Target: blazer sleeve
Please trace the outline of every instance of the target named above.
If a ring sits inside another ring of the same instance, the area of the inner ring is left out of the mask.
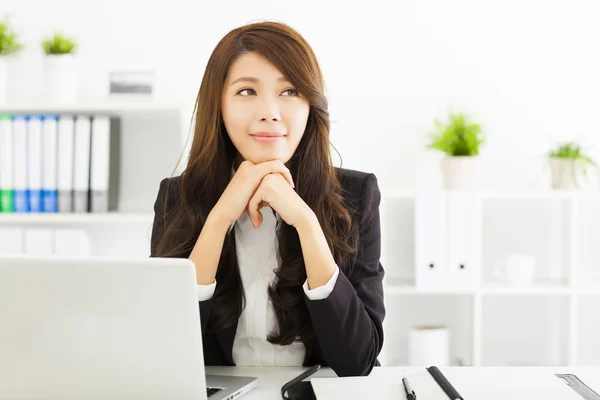
[[[167,200],[166,209],[167,221],[177,202],[177,198],[179,191],[178,182],[172,179],[166,178],[161,181],[157,197],[154,206],[155,215],[153,225],[151,237],[151,242],[150,257],[156,257],[157,248],[164,233],[165,197],[168,190],[169,194]],[[212,297],[203,301],[199,301],[199,308],[201,323],[201,327],[203,335],[205,334],[208,319],[212,309]]]
[[[368,375],[374,366],[378,364],[377,357],[383,346],[383,322],[385,315],[383,292],[383,283],[384,271],[380,262],[381,242],[379,206],[381,197],[375,174],[369,174],[365,180],[360,227],[361,236],[359,240],[359,248],[355,264],[349,279],[341,270],[332,292],[327,298],[319,300],[306,300],[316,336],[322,349],[323,360],[340,376],[355,376]]]

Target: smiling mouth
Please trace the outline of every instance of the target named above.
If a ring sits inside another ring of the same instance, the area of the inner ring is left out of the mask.
[[[285,136],[267,136],[251,135],[253,139],[258,141],[261,142],[278,142],[285,139]]]
[[[285,137],[286,135],[280,132],[268,132],[262,131],[264,132],[258,132],[250,134],[251,136],[256,137]]]

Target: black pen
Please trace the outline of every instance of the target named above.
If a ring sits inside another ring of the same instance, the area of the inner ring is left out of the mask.
[[[407,400],[415,400],[417,399],[416,394],[411,388],[408,381],[406,377],[405,376],[402,380],[403,384],[405,389],[406,395]]]

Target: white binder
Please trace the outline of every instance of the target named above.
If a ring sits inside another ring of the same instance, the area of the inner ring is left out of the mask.
[[[30,116],[27,127],[27,185],[29,205],[29,212],[42,212],[42,123],[42,116]]]
[[[442,192],[424,192],[417,195],[415,202],[415,285],[417,290],[439,290],[447,287],[447,247],[446,194]]]
[[[481,269],[480,251],[481,247],[480,238],[480,202],[478,196],[472,193],[453,192],[448,195],[447,211],[448,219],[448,287],[452,289],[465,290],[475,289],[480,281]]]
[[[47,212],[54,213],[58,211],[57,202],[58,191],[57,182],[58,175],[57,170],[57,128],[58,118],[55,116],[45,116],[43,120],[43,133],[42,137],[43,151],[43,175],[42,179],[43,199],[43,212]]]
[[[77,116],[75,123],[75,137],[74,142],[75,146],[74,171],[74,211],[84,213],[89,211],[89,195],[90,173],[90,156],[91,134],[91,118],[84,116]]]
[[[73,197],[74,169],[74,120],[73,116],[61,115],[58,121],[58,180],[57,184],[58,188],[58,211],[62,213],[74,212]]]
[[[111,118],[107,116],[94,116],[92,120],[91,148],[90,193],[90,208],[91,212],[107,212],[117,209],[118,196],[119,150],[119,120],[116,118]]]
[[[21,213],[27,212],[29,208],[27,190],[27,171],[28,167],[27,154],[27,116],[13,116],[14,162],[14,212]]]
[[[12,199],[14,187],[14,180],[13,176],[14,172],[13,167],[13,127],[12,118],[8,116],[0,116],[0,212],[13,212],[13,203]]]

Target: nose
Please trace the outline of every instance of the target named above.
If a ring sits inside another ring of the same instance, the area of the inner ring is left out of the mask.
[[[259,109],[259,116],[260,121],[278,121],[281,119],[279,107],[276,99],[273,99],[266,97],[260,102]]]

